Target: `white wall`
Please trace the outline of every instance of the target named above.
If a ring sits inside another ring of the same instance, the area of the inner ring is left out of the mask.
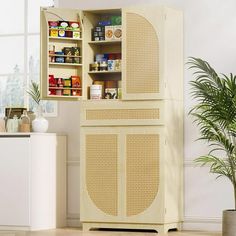
[[[218,71],[224,73],[236,73],[236,0],[230,0],[225,1],[219,0],[122,0],[118,1],[110,0],[97,1],[91,0],[58,0],[59,7],[84,9],[124,7],[130,5],[145,4],[168,5],[166,6],[182,9],[184,13],[184,47],[185,63],[189,56],[199,57],[209,61],[212,66]],[[197,229],[220,230],[221,226],[221,213],[224,208],[233,208],[233,199],[232,190],[229,182],[223,179],[215,181],[215,176],[208,174],[208,168],[203,168],[195,167],[192,160],[196,157],[207,152],[206,145],[195,141],[198,136],[198,134],[187,114],[192,104],[189,94],[189,87],[188,82],[192,77],[186,66],[185,71],[185,174],[185,201],[184,224],[184,229]],[[79,217],[79,112],[79,106],[78,102],[59,102],[59,119],[50,119],[51,131],[67,131],[69,135],[68,180],[68,216],[70,225],[77,225]]]

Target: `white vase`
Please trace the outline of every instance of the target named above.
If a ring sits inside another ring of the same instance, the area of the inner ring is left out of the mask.
[[[32,128],[33,132],[43,133],[47,132],[48,128],[48,120],[46,120],[43,116],[42,107],[43,106],[39,105],[36,112],[36,117],[32,122]]]

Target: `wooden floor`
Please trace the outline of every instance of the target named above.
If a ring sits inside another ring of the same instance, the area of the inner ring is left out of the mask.
[[[87,232],[84,232],[80,229],[74,229],[69,228],[65,229],[61,229],[42,231],[25,232],[5,231],[0,231],[0,236],[161,236],[164,234],[158,234],[154,231],[143,231],[115,230],[95,230]],[[217,232],[211,232],[191,231],[172,231],[168,233],[168,236],[221,236],[221,233]]]

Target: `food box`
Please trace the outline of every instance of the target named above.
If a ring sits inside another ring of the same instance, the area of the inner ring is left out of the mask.
[[[49,89],[49,95],[56,95],[56,89]]]
[[[59,22],[57,21],[48,21],[48,24],[50,28],[58,28],[58,26]]]
[[[72,96],[81,96],[81,91],[79,90],[72,90]]]
[[[63,91],[63,95],[66,96],[70,96],[71,94],[71,90],[69,89],[64,89]]]
[[[80,22],[71,22],[73,21],[69,22],[69,27],[71,27],[73,29],[78,29],[80,26]]]
[[[73,31],[73,33],[72,37],[75,39],[80,39],[81,35],[80,36],[80,31]]]
[[[73,88],[80,88],[81,86],[81,81],[79,76],[71,76],[72,89]]]
[[[61,28],[65,28],[69,26],[69,22],[67,21],[59,21],[59,27]]]
[[[66,37],[66,31],[62,29],[61,28],[58,32],[58,37]]]
[[[49,75],[49,87],[56,87],[57,85],[57,81],[54,77],[54,75]]]
[[[108,71],[114,71],[115,69],[115,60],[109,60],[107,61],[108,65]]]
[[[113,33],[114,27],[112,26],[105,26],[105,40],[113,40],[114,36]]]
[[[49,36],[54,37],[58,37],[58,30],[56,29],[50,29],[49,32]]]
[[[61,89],[57,89],[56,91],[56,95],[61,96],[63,94],[63,90]]]
[[[71,79],[69,78],[64,78],[63,81],[64,87],[71,87]]]
[[[114,25],[121,25],[122,22],[121,17],[122,16],[111,16],[111,24]]]
[[[73,55],[72,54],[72,48],[70,47],[64,47],[63,49],[64,55],[69,56]]]
[[[105,91],[105,99],[117,99],[118,93],[117,92],[117,88],[106,88]]]
[[[122,29],[121,25],[115,25],[117,26],[113,26],[113,34],[114,40],[121,40],[122,38]]]

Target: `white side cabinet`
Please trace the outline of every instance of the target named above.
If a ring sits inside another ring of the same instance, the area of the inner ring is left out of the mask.
[[[33,230],[50,229],[58,227],[62,227],[66,225],[66,136],[47,133],[43,134],[9,134],[0,134],[0,197],[0,229],[25,230]]]

